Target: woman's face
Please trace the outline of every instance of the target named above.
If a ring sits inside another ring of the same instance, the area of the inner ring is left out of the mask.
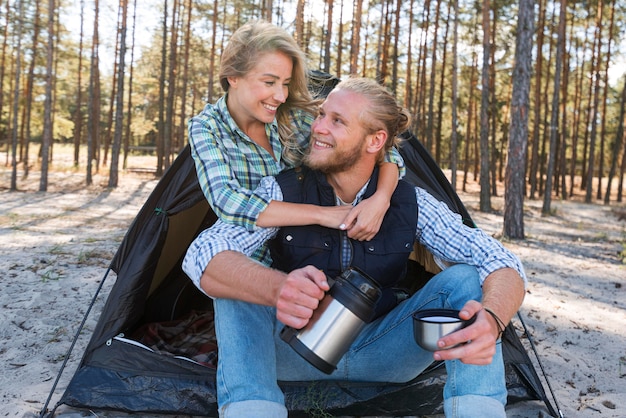
[[[274,121],[278,107],[287,100],[289,92],[289,84],[291,80],[293,66],[292,59],[282,52],[271,52],[260,55],[255,66],[244,77],[229,77],[228,104],[229,111],[242,130],[247,125],[258,122],[264,123],[270,123]]]

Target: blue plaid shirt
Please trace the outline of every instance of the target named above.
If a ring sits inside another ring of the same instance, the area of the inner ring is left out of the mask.
[[[290,168],[289,164],[282,158],[283,147],[280,140],[276,121],[266,125],[266,131],[274,156],[258,145],[238,127],[229,112],[226,103],[226,94],[213,105],[208,103],[201,113],[190,119],[188,126],[191,150],[195,163],[200,186],[210,205],[221,220],[244,226],[249,230],[254,230],[257,217],[267,206],[269,202],[265,194],[255,190],[263,177],[276,175],[285,168]],[[307,148],[312,124],[316,116],[303,111],[293,110],[291,119],[296,142],[303,151]],[[385,157],[386,161],[396,163],[403,177],[405,170],[404,161],[395,147]]]
[[[462,263],[473,265],[477,268],[482,283],[489,274],[499,269],[509,267],[515,269],[526,283],[527,281],[521,261],[498,241],[477,228],[470,228],[463,223],[461,216],[451,211],[445,203],[439,201],[423,189],[416,186],[415,190],[419,213],[414,239],[432,253],[440,266],[444,268],[448,265]],[[224,251],[236,251],[252,257],[260,247],[265,247],[265,243],[276,235],[278,228],[260,228],[250,231],[243,227],[218,220],[213,226],[202,232],[190,246],[183,262],[183,269],[201,291],[200,280],[210,260],[218,253]],[[265,199],[283,201],[282,191],[273,176],[262,180],[259,190],[265,190]],[[258,259],[268,267],[271,263],[268,253],[266,258]],[[343,248],[344,257],[350,257],[350,252]]]

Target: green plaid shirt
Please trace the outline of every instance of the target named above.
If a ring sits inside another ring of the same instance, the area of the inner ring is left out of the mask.
[[[208,103],[201,113],[190,119],[188,128],[191,148],[197,171],[199,183],[209,203],[219,218],[229,222],[244,226],[250,230],[254,228],[257,217],[267,206],[269,202],[268,198],[254,192],[263,177],[276,175],[284,169],[289,167],[282,158],[278,161],[265,149],[257,144],[239,128],[231,116],[226,105],[226,94],[213,105]],[[294,113],[293,120],[297,143],[303,148],[307,145],[314,116],[303,112]],[[281,157],[283,148],[279,138],[277,123],[266,124],[266,132],[275,156]]]
[[[283,147],[280,141],[276,121],[266,125],[266,132],[275,156],[282,156],[278,161],[266,150],[257,144],[237,126],[226,106],[226,94],[213,105],[208,103],[201,113],[190,119],[188,128],[191,148],[197,171],[199,183],[209,203],[219,218],[225,221],[246,227],[250,231],[254,230],[257,217],[268,206],[270,198],[262,191],[255,190],[263,177],[276,175],[284,169],[291,168],[282,158]],[[297,142],[303,151],[308,145],[311,127],[316,116],[302,111],[294,110],[291,118]],[[399,165],[402,176],[404,173],[404,161],[397,150],[393,149],[384,159]]]

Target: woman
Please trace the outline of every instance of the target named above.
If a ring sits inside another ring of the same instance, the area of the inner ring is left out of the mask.
[[[317,113],[318,102],[311,97],[307,85],[307,70],[304,55],[291,35],[281,28],[266,22],[260,21],[244,25],[233,34],[221,57],[220,82],[226,93],[213,105],[208,103],[201,113],[189,121],[190,144],[201,187],[212,208],[221,219],[242,225],[251,230],[257,225],[262,227],[318,224],[329,227],[347,229],[351,239],[369,240],[377,233],[398,180],[398,168],[403,169],[404,164],[397,150],[389,152],[381,166],[381,179],[378,186],[379,192],[356,207],[320,207],[272,201],[256,190],[262,177],[277,175],[281,170],[299,165],[308,145],[311,125]]]

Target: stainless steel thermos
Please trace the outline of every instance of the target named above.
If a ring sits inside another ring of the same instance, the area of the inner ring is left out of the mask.
[[[287,326],[281,330],[281,338],[306,360],[324,373],[331,374],[336,368],[337,364],[352,344],[366,323],[370,321],[373,315],[375,306],[381,295],[381,289],[375,281],[362,272],[354,268],[350,268],[337,277],[306,326],[299,331]]]

